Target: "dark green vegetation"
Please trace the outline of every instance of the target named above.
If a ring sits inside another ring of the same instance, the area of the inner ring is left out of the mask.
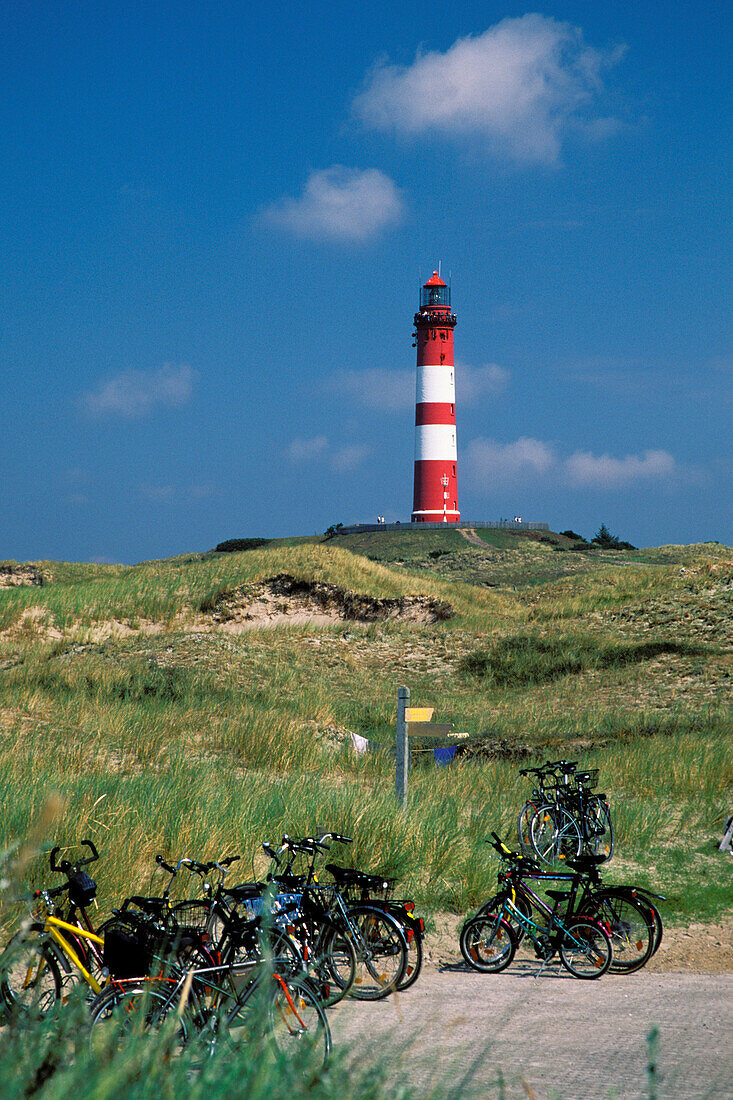
[[[592,636],[557,635],[549,638],[536,634],[525,634],[501,638],[488,650],[476,650],[459,661],[458,669],[496,687],[507,687],[546,683],[587,670],[620,669],[633,664],[652,660],[664,655],[705,658],[711,651],[709,647],[665,640],[619,644],[602,642]]]
[[[214,552],[224,553],[227,552],[240,552],[254,549],[258,549],[268,544],[271,540],[263,538],[244,538],[242,539],[233,539],[227,540],[217,545]]]
[[[289,540],[239,552],[196,554],[130,567],[36,562],[45,584],[0,589],[0,793],[4,808],[0,845],[20,835],[57,791],[64,807],[45,835],[63,844],[88,834],[104,855],[98,866],[101,905],[112,904],[133,884],[142,888],[150,881],[154,855],[251,853],[259,840],[329,825],[358,838],[347,859],[400,877],[422,906],[464,913],[491,892],[497,867],[482,839],[495,827],[509,837],[528,788],[516,765],[566,753],[599,770],[618,824],[617,852],[608,877],[639,877],[671,896],[666,915],[671,922],[718,918],[726,903],[715,842],[729,813],[733,773],[730,712],[733,563],[729,549],[716,545],[570,554],[573,541],[556,535],[549,542],[499,531],[475,532],[476,543],[451,530]],[[404,817],[394,806],[391,750],[398,686],[410,685],[413,704],[436,707],[436,718],[483,737],[480,757],[440,770],[421,762],[412,773],[410,812]],[[452,604],[456,615],[443,622],[400,617],[363,624],[327,619],[307,597],[309,582],[323,582],[353,593],[394,600],[423,595]],[[251,619],[234,597],[249,585],[284,573],[306,581],[300,603],[277,597]],[[350,731],[370,738],[377,750],[361,758],[351,748]],[[216,620],[217,594],[230,593],[226,621]],[[41,861],[28,874],[41,878]]]

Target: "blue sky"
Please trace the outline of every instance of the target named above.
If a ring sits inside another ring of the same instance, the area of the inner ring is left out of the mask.
[[[486,2],[428,7],[398,2],[245,5],[236,3],[8,3],[0,6],[2,121],[0,132],[0,558],[133,561],[210,547],[226,537],[320,532],[331,523],[409,518],[412,491],[414,368],[411,327],[419,286],[440,260],[452,279],[456,329],[459,504],[465,518],[491,519],[518,514],[591,536],[602,522],[637,545],[733,539],[731,497],[730,3],[547,3],[540,8]]]

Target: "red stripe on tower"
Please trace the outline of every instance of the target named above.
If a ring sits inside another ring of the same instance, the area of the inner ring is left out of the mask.
[[[420,309],[414,318],[417,353],[414,489],[412,522],[458,522],[460,518],[457,501],[455,398],[453,334],[456,318],[451,309],[451,290],[435,271],[421,289]]]

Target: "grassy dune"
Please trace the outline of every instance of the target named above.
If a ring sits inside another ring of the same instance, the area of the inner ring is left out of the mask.
[[[0,844],[8,844],[41,814],[51,792],[59,792],[65,806],[46,839],[64,844],[90,835],[106,857],[97,865],[103,905],[150,880],[153,855],[252,853],[260,840],[328,824],[357,838],[345,858],[399,876],[425,907],[463,912],[490,891],[497,872],[483,839],[493,828],[510,836],[528,785],[517,774],[518,763],[566,754],[600,770],[618,825],[617,854],[608,877],[634,875],[670,896],[667,912],[672,920],[714,919],[728,904],[714,843],[733,808],[730,635],[733,556],[717,544],[573,558],[573,573],[565,572],[566,554],[527,539],[491,548],[501,570],[527,582],[490,588],[477,576],[471,584],[441,570],[444,561],[483,554],[455,533],[430,532],[425,546],[404,538],[400,556],[390,544],[381,562],[353,552],[337,540],[219,555],[197,554],[129,567],[38,562],[45,585],[0,590],[0,784],[4,807]],[[284,572],[382,598],[426,594],[451,602],[456,616],[432,625],[395,622],[286,625],[233,633],[216,626],[209,611],[218,593]],[[472,733],[484,733],[492,758],[412,770],[409,814],[395,810],[390,746],[399,684],[409,684],[414,704],[436,706],[436,716]],[[374,740],[378,751],[360,758],[351,749],[349,730]],[[537,553],[556,569],[553,580],[538,581]],[[41,881],[41,860],[30,875]]]

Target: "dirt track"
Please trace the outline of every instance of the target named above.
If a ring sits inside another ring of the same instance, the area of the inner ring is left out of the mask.
[[[429,965],[412,991],[371,1005],[348,1000],[330,1013],[336,1048],[349,1042],[359,1063],[394,1064],[390,1077],[410,1084],[420,1096],[480,1097],[484,1100],[638,1100],[653,1096],[661,1100],[729,1100],[733,1095],[733,975],[641,971],[628,977],[608,975],[598,981],[578,981],[554,965],[535,980],[536,962],[519,962],[502,975],[480,975],[458,966],[440,970]],[[650,1090],[648,1036],[654,1027],[659,1029],[654,1092]]]

